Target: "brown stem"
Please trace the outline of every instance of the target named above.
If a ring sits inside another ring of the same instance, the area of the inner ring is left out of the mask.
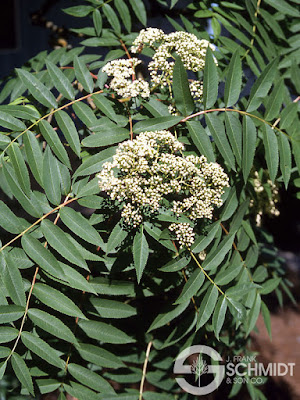
[[[76,200],[77,200],[76,196],[75,198],[70,199],[56,207],[44,215],[36,221],[29,227],[22,232],[0,248],[0,252],[2,251],[8,246],[26,233],[32,228],[44,219],[46,218],[53,213],[66,205]]]
[[[10,359],[14,352],[16,348],[21,337],[21,336],[24,326],[29,308],[29,305],[33,290],[36,280],[37,275],[39,270],[39,266],[37,266],[32,280],[27,300],[23,317],[21,323],[17,338],[16,339],[13,347],[9,355],[6,360],[6,362]],[[70,195],[69,193],[62,204],[66,204],[69,203],[68,199]],[[54,225],[56,225],[59,219],[59,214],[55,217]],[[44,247],[47,247],[47,240],[44,245]]]
[[[41,121],[47,118],[58,111],[68,107],[76,103],[84,100],[96,94],[103,93],[103,90],[99,90],[99,91],[91,93],[80,98],[72,101],[54,110],[52,110],[47,114],[42,117],[36,121],[13,139],[6,147],[3,151],[2,154],[6,152],[9,147],[20,137],[24,134],[31,129]]]
[[[148,344],[146,352],[146,355],[143,367],[142,379],[141,380],[139,394],[139,400],[142,400],[143,396],[144,382],[145,382],[147,367],[149,359],[150,351],[153,344],[151,340]]]

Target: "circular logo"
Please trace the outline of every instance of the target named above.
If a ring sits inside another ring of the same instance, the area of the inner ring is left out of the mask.
[[[194,395],[205,395],[211,393],[219,387],[225,375],[225,365],[218,365],[218,362],[222,361],[222,358],[219,353],[209,346],[201,345],[195,345],[185,349],[177,356],[173,370],[175,374],[195,374],[195,386],[192,385],[183,378],[176,378],[177,382],[182,389],[187,392]],[[208,384],[202,384],[202,378],[204,374],[213,374],[213,380]],[[191,365],[184,364],[187,358],[195,354],[199,355],[193,361]],[[203,358],[203,354],[207,356],[213,361],[211,365],[206,362],[207,357]]]

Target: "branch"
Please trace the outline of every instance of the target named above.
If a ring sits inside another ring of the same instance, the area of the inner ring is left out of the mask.
[[[77,197],[71,199],[66,201],[66,200],[61,204],[42,216],[42,217],[37,220],[30,226],[15,237],[3,246],[0,248],[0,252],[2,252],[4,249],[26,233],[32,228],[40,222],[56,211],[70,203],[78,199]],[[68,195],[66,199],[67,199],[69,195]]]
[[[152,344],[152,342],[151,340],[148,344],[146,352],[146,355],[143,367],[143,372],[141,381],[140,386],[139,396],[139,400],[142,400],[143,396],[143,391],[146,374],[148,361],[149,359],[150,352]]]
[[[33,290],[36,280],[37,275],[39,270],[39,266],[37,266],[32,280],[30,289],[27,300],[23,317],[21,323],[17,338],[16,339],[14,345],[9,354],[5,362],[7,362],[12,356],[16,348],[21,337],[21,336],[24,326],[29,308],[29,305]],[[68,204],[71,201],[68,201],[70,194],[68,194],[65,199],[61,206]],[[56,225],[59,219],[59,214],[55,217],[54,225]],[[44,247],[47,247],[47,240],[44,245]],[[1,250],[5,247],[8,245],[5,245]]]
[[[229,108],[214,108],[216,109],[212,109],[200,111],[194,114],[188,115],[190,116],[185,117],[176,124],[175,125],[186,122],[188,120],[201,115],[204,115],[211,112],[234,112],[238,113],[242,115],[245,115],[258,120],[261,122],[266,124],[275,129],[279,132],[285,135],[290,140],[291,140],[290,136],[285,132],[273,125],[267,121],[253,114],[241,110]]]
[[[41,121],[56,113],[58,111],[68,107],[76,103],[84,100],[94,95],[94,94],[98,94],[103,92],[103,90],[99,90],[99,91],[86,95],[78,99],[72,101],[54,110],[52,110],[47,114],[42,117],[36,121],[13,139],[6,147],[2,152],[1,154],[5,153],[10,146],[20,137],[35,126]]]

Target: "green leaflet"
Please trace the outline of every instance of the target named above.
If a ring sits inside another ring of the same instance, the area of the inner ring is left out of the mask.
[[[145,26],[146,26],[147,22],[147,15],[146,11],[145,6],[142,0],[129,0],[129,4],[130,3],[133,10],[140,22]]]
[[[247,330],[246,335],[248,336],[253,329],[254,327],[260,312],[261,306],[261,298],[259,293],[256,293],[255,299],[254,303],[251,308],[248,315],[247,326]]]
[[[24,230],[26,224],[25,220],[22,219],[17,217],[9,208],[4,202],[0,200],[0,226],[7,231],[13,234],[18,234]]]
[[[13,116],[9,111],[11,110],[9,109],[6,110],[9,112],[1,111],[3,110],[3,106],[0,107],[2,107],[0,111],[0,126],[8,129],[12,131],[22,131],[26,129],[26,125],[21,121]],[[22,118],[22,117],[23,116],[19,117]]]
[[[62,272],[61,268],[58,262],[52,253],[46,248],[36,239],[28,234],[22,235],[21,243],[23,248],[27,254],[37,265],[43,269],[48,273],[54,276],[58,273],[61,274]]]
[[[51,347],[43,340],[37,336],[32,334],[28,332],[23,331],[21,337],[23,344],[30,350],[44,360],[50,364],[55,366],[58,368],[63,369],[65,364],[63,360],[59,358],[56,351]]]
[[[282,111],[280,115],[280,128],[283,129],[289,128],[294,122],[295,118],[297,117],[298,107],[297,103],[293,103],[295,102],[288,104]]]
[[[97,130],[95,134],[90,135],[82,140],[82,145],[86,147],[102,147],[110,145],[121,142],[129,138],[129,132],[127,129],[118,127],[115,123],[115,127],[110,125],[106,127],[104,125],[101,130]]]
[[[92,363],[102,367],[117,368],[124,367],[124,363],[120,360],[121,359],[110,352],[100,347],[89,344],[81,343],[80,346],[76,347],[78,352],[84,360]]]
[[[6,343],[11,341],[15,339],[18,335],[18,330],[14,328],[6,326],[1,326],[0,329],[0,343]]]
[[[17,266],[13,261],[14,260],[10,257],[10,253],[5,255],[5,262],[3,270],[2,278],[10,297],[15,304],[25,307],[26,303],[26,298],[22,278],[21,274]]]
[[[74,64],[75,74],[77,79],[81,85],[82,85],[86,92],[91,93],[93,92],[94,86],[93,79],[88,69],[82,59],[77,56],[74,59]]]
[[[50,245],[52,247],[59,253],[67,260],[85,269],[88,269],[87,265],[79,250],[76,247],[70,240],[66,234],[62,229],[55,225],[51,221],[44,219],[41,224],[42,231],[47,241]]]
[[[63,207],[60,212],[60,216],[64,224],[73,232],[80,237],[86,241],[95,245],[103,248],[104,244],[102,238],[93,226],[89,222],[85,217],[83,217],[81,213],[77,212],[69,207]]]
[[[17,179],[22,189],[26,195],[26,196],[30,197],[30,192],[31,192],[29,176],[27,168],[21,152],[19,147],[16,143],[12,143],[8,149],[7,152],[8,156],[9,155],[11,163],[12,163]]]
[[[22,357],[20,357],[17,353],[13,353],[12,356],[11,361],[13,369],[18,379],[21,383],[23,387],[24,387],[33,395],[34,395],[34,391],[31,374],[25,362]]]
[[[77,399],[80,400],[88,399],[93,400],[98,400],[99,396],[93,391],[85,386],[82,385],[72,381],[70,383],[71,385],[64,383],[64,388],[68,394]]]
[[[130,33],[132,25],[131,24],[131,19],[130,12],[126,4],[123,0],[115,0],[115,4],[116,8],[127,31]]]
[[[25,195],[18,183],[14,172],[10,164],[6,163],[3,163],[2,168],[3,166],[4,176],[9,188],[13,195],[18,201],[25,211],[29,214],[35,217],[40,217],[43,213],[41,209],[34,200],[33,192],[30,193],[30,198]]]
[[[112,7],[108,4],[104,3],[102,7],[104,13],[110,25],[112,26],[113,30],[117,32],[117,33],[121,33],[121,28],[119,20],[115,12]]]
[[[279,161],[278,143],[276,135],[273,129],[268,125],[264,124],[263,127],[263,140],[265,151],[267,165],[270,177],[272,181],[273,182],[274,182],[277,174]]]
[[[204,108],[207,109],[211,108],[215,103],[217,99],[218,95],[218,84],[219,80],[217,67],[215,63],[213,54],[211,49],[208,46],[206,53],[204,73],[203,84],[203,100]]]
[[[177,258],[177,257],[169,262],[165,265],[163,267],[159,268],[160,271],[167,272],[174,272],[178,271],[182,269],[188,265],[191,259],[191,257],[189,256],[187,257]]]
[[[237,208],[238,206],[238,200],[236,190],[235,186],[231,187],[229,193],[222,210],[221,217],[221,221],[225,221],[229,219],[233,214]]]
[[[161,117],[153,118],[144,120],[139,122],[134,125],[133,132],[136,133],[140,133],[144,131],[151,131],[167,129],[177,124],[181,121],[182,117],[174,116],[163,116]]]
[[[208,162],[215,162],[215,156],[211,142],[209,137],[202,125],[199,121],[187,121],[186,124],[188,128],[190,134],[193,141],[200,153],[201,154],[202,154],[207,158]]]
[[[57,134],[50,124],[46,121],[42,120],[39,124],[40,131],[50,147],[59,160],[69,168],[71,168],[69,159],[66,151],[62,143]]]
[[[187,301],[182,303],[176,307],[172,306],[168,306],[167,309],[162,311],[155,319],[152,323],[148,330],[148,332],[150,332],[163,326],[167,324],[178,316],[188,307],[190,300],[190,299]]]
[[[51,203],[55,205],[59,205],[61,201],[61,194],[62,196],[61,190],[59,168],[58,163],[56,159],[53,155],[48,145],[44,153],[43,164],[43,180],[45,193],[48,199]]]
[[[2,380],[3,377],[6,370],[7,365],[7,361],[3,361],[5,362],[1,362],[0,365],[0,379]]]
[[[58,124],[71,148],[75,153],[79,158],[80,156],[81,148],[78,133],[74,123],[70,116],[65,112],[60,110],[55,114],[55,118]]]
[[[285,186],[286,190],[287,189],[291,174],[292,160],[290,144],[288,139],[285,135],[281,134],[279,134],[277,138],[278,138],[278,142],[280,159],[280,168]]]
[[[145,266],[146,266],[149,255],[149,247],[145,236],[142,229],[136,233],[136,234],[134,238],[133,245],[133,254],[134,264],[136,272],[138,284],[140,282]]]
[[[128,235],[128,232],[123,229],[122,228],[121,224],[120,222],[115,225],[115,226],[111,232],[110,236],[109,236],[107,244],[106,253],[108,254],[116,252],[116,249]]]
[[[261,74],[256,81],[253,86],[251,90],[249,99],[246,111],[249,112],[253,111],[257,109],[261,103],[263,98],[267,95],[271,87],[277,71],[278,57],[268,64],[268,65]]]
[[[170,114],[167,105],[164,104],[158,99],[154,97],[150,97],[148,101],[143,102],[143,106],[150,112],[153,117],[170,116]]]
[[[264,116],[267,121],[271,120],[277,117],[279,114],[283,99],[284,95],[284,79],[279,79],[281,80],[277,83],[276,83],[274,88],[268,98],[265,105],[266,109],[265,114],[265,116]]]
[[[99,294],[109,295],[111,296],[124,295],[131,296],[131,297],[135,295],[135,289],[134,284],[135,283],[131,282],[116,280],[112,280],[108,278],[102,277],[96,277],[91,280],[91,284],[95,291]]]
[[[199,315],[197,323],[197,329],[201,328],[208,320],[212,314],[215,308],[216,303],[218,298],[218,290],[216,286],[215,285],[211,285],[209,289],[207,291],[201,303],[199,310]]]
[[[39,184],[39,185],[43,187],[42,173],[43,163],[43,154],[38,141],[35,136],[31,131],[27,131],[25,135],[23,135],[23,142],[25,147],[25,151],[28,164],[34,177]]]
[[[110,384],[100,375],[88,369],[76,364],[70,363],[68,366],[68,370],[71,375],[80,382],[84,382],[84,384],[94,390],[104,393],[115,393],[114,390]]]
[[[262,300],[261,303],[261,310],[265,325],[270,338],[271,339],[272,339],[271,326],[271,318],[269,310],[265,303]]]
[[[90,107],[86,104],[82,102],[77,102],[72,105],[72,107],[74,111],[77,116],[88,128],[97,124],[98,121],[94,113]]]
[[[224,125],[220,118],[215,115],[210,114],[206,114],[205,117],[209,130],[222,156],[229,166],[235,171],[235,159],[232,151],[226,136],[225,131]]]
[[[65,97],[70,100],[74,100],[75,96],[74,88],[68,79],[64,74],[61,69],[58,68],[54,63],[49,60],[46,60],[46,63],[47,69],[53,82],[59,93],[60,93]]]
[[[71,343],[78,343],[73,333],[61,320],[54,316],[44,311],[34,308],[30,308],[28,311],[28,315],[32,322],[37,326],[54,336],[61,339]]]
[[[220,264],[224,259],[228,252],[231,250],[234,238],[234,235],[227,235],[213,252],[208,254],[208,255],[203,263],[203,267],[205,270],[209,270],[215,268],[220,265]]]
[[[184,116],[186,116],[192,113],[194,109],[194,102],[190,92],[189,84],[188,79],[187,72],[181,59],[180,56],[175,56],[175,63],[173,71],[173,82],[172,86],[176,107]]]
[[[110,100],[103,94],[96,94],[92,96],[92,98],[96,106],[101,110],[104,115],[108,117],[111,121],[116,122],[120,127],[127,125],[129,119],[124,116],[116,114],[116,113],[113,107],[114,103]],[[102,119],[104,118],[100,119],[100,123],[104,120]]]
[[[233,280],[240,272],[242,268],[243,263],[240,261],[238,263],[231,260],[231,265],[230,265],[225,269],[222,268],[218,273],[215,278],[214,281],[217,285],[225,285],[233,281]]]
[[[91,302],[93,306],[97,311],[99,315],[103,318],[112,318],[116,319],[123,318],[127,318],[136,315],[137,313],[136,309],[128,304],[113,300],[105,299],[91,298]]]
[[[96,172],[99,172],[103,164],[112,160],[112,156],[115,154],[116,148],[117,147],[111,147],[109,148],[101,151],[91,156],[80,165],[73,176],[74,179],[80,176],[90,175]]]
[[[88,15],[92,10],[93,12],[93,7],[91,6],[84,5],[81,5],[77,6],[69,7],[62,10],[67,14],[77,17],[84,17]]]
[[[238,165],[241,167],[242,165],[242,126],[239,120],[239,116],[237,113],[229,112],[225,112],[225,121],[226,133],[227,135],[233,152]]]
[[[222,296],[224,297],[220,297],[216,305],[213,315],[212,322],[215,334],[217,339],[219,340],[219,335],[225,320],[225,317],[227,309],[227,302],[226,297]]]
[[[106,323],[98,321],[80,321],[79,324],[80,328],[86,333],[88,337],[98,340],[105,343],[120,344],[125,344],[134,342],[136,341],[126,334],[126,333],[115,327]]]
[[[60,278],[63,280],[68,282],[70,287],[82,291],[96,294],[96,292],[88,280],[77,271],[73,268],[66,264],[60,262],[60,264],[63,270],[64,274]],[[88,270],[88,266],[86,269]]]
[[[102,20],[102,16],[99,10],[100,9],[94,9],[93,14],[93,21],[95,29],[97,36],[100,36],[102,29],[102,24],[103,24]]]
[[[238,50],[236,50],[229,64],[228,71],[226,78],[226,82],[225,86],[224,97],[225,106],[228,107],[232,106],[238,101],[240,94],[241,90],[242,78],[242,71],[241,64],[240,55]]]
[[[25,309],[23,307],[16,305],[0,305],[0,324],[9,323],[17,320],[23,316],[24,314]]]
[[[49,307],[62,313],[71,316],[87,319],[74,302],[65,295],[58,290],[44,284],[39,283],[34,286],[33,293],[41,302],[45,304]]]
[[[284,0],[266,0],[267,3],[283,14],[295,17],[300,17],[300,14],[299,9],[296,8],[296,6],[294,7],[286,1]]]
[[[257,133],[256,128],[252,120],[249,116],[243,116],[243,150],[242,165],[244,181],[246,182],[248,178],[250,171],[252,167],[256,148],[256,143]]]
[[[207,235],[201,236],[197,239],[196,240],[193,245],[192,248],[193,253],[197,253],[205,249],[212,241],[216,236],[218,231],[222,230],[221,229],[219,222],[215,222],[210,226],[208,230]]]
[[[46,86],[38,79],[32,74],[25,70],[16,68],[16,71],[18,75],[22,82],[35,99],[39,102],[45,106],[49,108],[57,108],[57,104],[56,100],[54,96]]]
[[[175,304],[179,304],[186,301],[191,299],[198,291],[201,287],[203,283],[205,278],[204,274],[201,269],[196,269],[191,275],[188,280],[185,284],[180,295],[176,301]]]

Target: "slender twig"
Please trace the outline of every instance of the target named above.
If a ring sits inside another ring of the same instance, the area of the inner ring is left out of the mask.
[[[248,274],[250,281],[253,282],[253,278],[252,275],[247,267],[246,263],[237,247],[237,246],[234,241],[233,242],[232,246],[237,253],[238,253],[241,260],[243,264],[243,266],[246,270]],[[229,233],[228,231],[222,223],[220,223],[220,225],[222,229],[225,233],[227,235],[229,235]]]
[[[280,117],[278,118],[277,119],[272,126],[272,130],[273,129],[277,126],[281,119]],[[297,103],[300,99],[300,96],[297,97],[297,98],[293,100],[293,103]]]
[[[204,269],[199,262],[197,258],[191,250],[189,250],[190,254],[196,263],[197,265],[202,271],[207,278],[218,290],[223,296],[227,298],[226,294],[222,291],[220,287],[216,284],[206,271]]]
[[[194,296],[192,296],[191,299],[194,306],[196,312],[199,314],[199,311],[195,301]],[[182,269],[182,274],[186,283],[187,283],[188,280],[184,269]]]
[[[74,100],[54,110],[52,110],[47,114],[42,117],[36,121],[22,132],[13,139],[6,147],[3,151],[2,153],[5,153],[10,146],[20,137],[35,126],[41,121],[47,118],[51,115],[78,102],[82,101],[96,94],[102,93],[103,91],[104,90],[100,90],[87,95],[86,95],[80,98]]]
[[[216,108],[214,109],[204,110],[188,116],[179,121],[176,125],[183,123],[189,120],[198,116],[213,112],[234,112],[238,113],[242,115],[245,115],[258,120],[261,122],[266,124],[272,127],[273,125],[267,121],[253,114],[241,110],[229,108]],[[286,133],[280,129],[276,127],[274,127],[277,131],[283,134],[289,138],[291,140],[290,136]]]
[[[149,359],[150,351],[152,346],[152,342],[151,340],[148,344],[147,348],[146,353],[145,359],[143,367],[142,377],[140,385],[139,396],[139,400],[142,400],[143,396],[144,382],[145,382],[147,367]]]
[[[26,233],[32,228],[40,222],[56,211],[60,209],[70,203],[78,199],[75,197],[61,204],[42,216],[42,217],[37,220],[30,226],[15,237],[3,246],[0,248],[0,252],[2,252],[4,249]]]
[[[33,290],[36,280],[37,275],[39,270],[39,266],[37,266],[32,280],[26,304],[24,313],[19,330],[18,335],[12,348],[6,360],[6,362],[11,358],[16,348],[21,337],[21,336],[27,316],[29,308],[29,305]],[[68,199],[70,195],[71,194],[68,194],[65,199],[63,204],[65,205],[69,203]],[[59,214],[55,217],[54,225],[56,225],[59,219]],[[47,240],[44,245],[44,247],[47,247]]]

